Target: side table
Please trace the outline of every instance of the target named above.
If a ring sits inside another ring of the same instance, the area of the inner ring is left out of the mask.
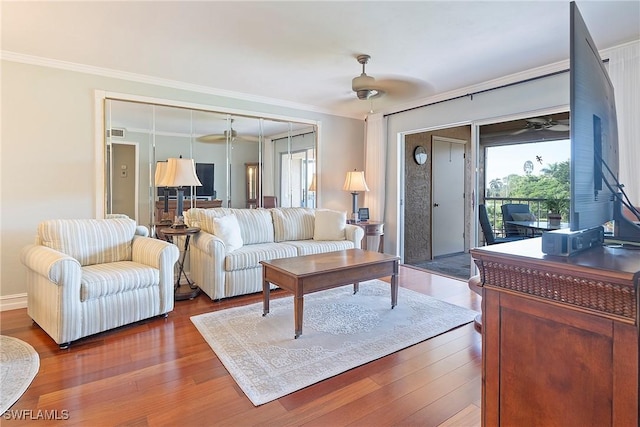
[[[178,261],[178,273],[174,287],[174,300],[178,301],[194,299],[201,291],[199,287],[189,278],[184,270],[184,264],[187,252],[188,252],[191,236],[200,232],[200,228],[196,227],[189,227],[187,228],[162,228],[158,230],[158,236],[164,238],[167,242],[174,243],[172,238],[183,236],[185,237],[185,241],[182,256]],[[186,280],[189,290],[186,292],[180,292],[181,285],[180,283],[182,275]]]
[[[359,222],[354,224],[359,226],[364,229],[365,234],[363,240],[362,249],[369,250],[368,246],[368,242],[369,238],[377,238],[377,246],[378,246],[376,250],[381,253],[384,252],[384,222],[380,221],[368,221],[364,222]]]

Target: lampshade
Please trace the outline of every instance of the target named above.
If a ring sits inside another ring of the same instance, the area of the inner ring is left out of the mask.
[[[343,188],[343,190],[352,192],[352,193],[356,192],[369,191],[368,187],[365,180],[364,171],[354,171],[347,172],[347,174]]]
[[[167,166],[167,162],[163,161],[160,161],[156,163],[156,167],[154,181],[156,187],[161,187],[160,183],[166,172]]]
[[[316,174],[314,173],[312,177],[312,179],[308,189],[308,191],[313,192],[317,191],[316,190]]]
[[[175,158],[169,158],[165,167],[166,169],[160,179],[156,181],[156,186],[169,187],[198,186],[203,186],[196,175],[195,166],[193,159]],[[155,175],[157,175],[158,168]]]

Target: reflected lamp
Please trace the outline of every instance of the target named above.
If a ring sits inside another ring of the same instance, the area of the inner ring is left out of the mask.
[[[198,186],[202,186],[197,176],[193,159],[185,159],[181,158],[169,158],[166,165],[166,169],[161,177],[156,184],[156,186],[169,187],[175,187],[177,191],[177,201],[176,218],[172,226],[174,228],[185,228],[186,226],[183,222],[184,187]]]

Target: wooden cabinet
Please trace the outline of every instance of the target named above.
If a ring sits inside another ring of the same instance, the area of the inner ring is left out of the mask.
[[[541,239],[537,238],[473,249],[471,253],[480,272],[483,299],[482,426],[513,425],[575,426],[637,426],[639,413],[639,328],[638,323],[640,268],[640,253],[636,251],[610,248],[596,248],[565,258],[547,256],[541,253]]]
[[[168,211],[166,214],[164,211],[164,201],[156,201],[155,208],[155,213],[154,220],[156,224],[160,223],[164,219],[166,219],[172,223],[176,215],[177,204],[177,200],[169,200],[168,205]],[[207,208],[222,207],[222,200],[197,200],[194,205],[199,208]],[[191,206],[190,201],[185,200],[183,206],[184,206],[184,210],[188,210]]]

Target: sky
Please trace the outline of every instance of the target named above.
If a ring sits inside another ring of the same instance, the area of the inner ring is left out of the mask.
[[[524,166],[525,162],[529,160],[533,163],[532,175],[540,175],[542,169],[547,168],[550,164],[566,161],[570,159],[570,140],[540,142],[505,146],[490,147],[487,151],[486,166],[486,180],[487,184],[493,180],[499,178],[501,179],[511,174],[525,175]],[[541,158],[542,164],[538,161],[537,156]]]

